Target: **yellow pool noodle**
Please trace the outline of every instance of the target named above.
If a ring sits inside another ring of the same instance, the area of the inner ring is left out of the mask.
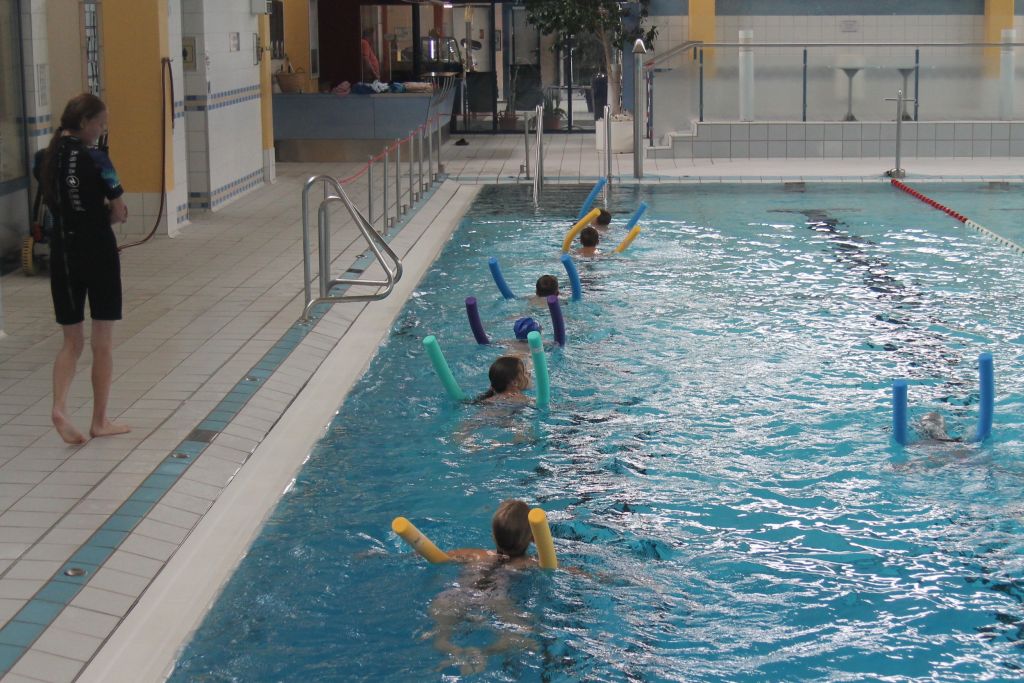
[[[538,560],[540,567],[547,569],[557,569],[558,565],[551,533],[545,511],[539,508],[534,508],[528,512],[528,517],[538,554]]]
[[[567,253],[573,240],[579,232],[583,230],[589,223],[600,215],[600,208],[595,208],[588,213],[570,229],[565,238],[562,247],[563,253]]]
[[[635,226],[627,235],[619,245],[614,249],[614,253],[620,253],[630,246],[634,239],[640,234],[641,230],[640,226]]]
[[[442,563],[450,561],[450,557],[438,548],[407,519],[403,517],[396,517],[391,524],[392,530],[404,540],[419,554],[432,563]]]

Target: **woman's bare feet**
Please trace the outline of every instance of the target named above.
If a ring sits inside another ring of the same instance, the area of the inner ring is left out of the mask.
[[[67,443],[73,445],[80,445],[86,443],[87,439],[85,435],[78,430],[61,412],[54,410],[51,415],[52,422],[62,439]]]
[[[94,423],[90,429],[90,435],[95,438],[96,437],[116,435],[128,433],[131,431],[130,427],[114,423],[109,420],[105,420],[98,424]]]

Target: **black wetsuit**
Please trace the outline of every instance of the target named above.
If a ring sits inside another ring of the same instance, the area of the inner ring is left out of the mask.
[[[111,225],[108,201],[124,194],[115,170],[106,153],[99,149],[87,148],[78,137],[66,136],[59,139],[56,152],[53,197],[59,197],[59,206],[48,207],[57,220],[51,240],[50,266],[52,295],[57,322],[62,325],[76,324],[84,320],[86,297],[89,302],[91,317],[95,320],[120,320],[122,316],[122,300],[119,257],[116,240]]]

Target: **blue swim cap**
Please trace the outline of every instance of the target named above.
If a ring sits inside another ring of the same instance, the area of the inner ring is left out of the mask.
[[[522,317],[524,318],[517,319],[514,324],[514,331],[515,335],[518,340],[526,340],[528,335],[532,331],[541,331],[541,326],[532,317]]]

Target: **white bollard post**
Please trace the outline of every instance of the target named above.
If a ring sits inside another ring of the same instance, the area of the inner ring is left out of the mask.
[[[739,51],[739,115],[740,121],[754,121],[754,61],[753,48],[748,45],[753,42],[753,30],[739,30],[739,37],[740,46]]]
[[[1001,48],[1000,77],[999,118],[1003,120],[1012,120],[1014,116],[1015,96],[1015,85],[1014,81],[1015,65],[1014,44],[1017,32],[1013,29],[1003,29],[1001,33],[1001,40],[1003,44]]]

